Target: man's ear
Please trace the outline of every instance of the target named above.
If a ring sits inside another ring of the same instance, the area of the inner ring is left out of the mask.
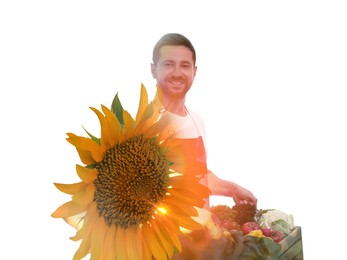
[[[194,78],[196,76],[197,68],[196,64],[194,67]]]
[[[152,76],[155,80],[157,78],[156,65],[152,63],[150,64],[151,66],[151,70]]]

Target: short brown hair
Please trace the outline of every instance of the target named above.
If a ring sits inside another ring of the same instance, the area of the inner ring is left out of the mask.
[[[191,50],[192,52],[194,64],[195,66],[196,60],[196,54],[195,49],[190,40],[183,35],[178,33],[170,33],[163,35],[159,40],[154,47],[152,59],[155,65],[160,57],[160,50],[162,47],[167,45],[172,46],[184,46]]]

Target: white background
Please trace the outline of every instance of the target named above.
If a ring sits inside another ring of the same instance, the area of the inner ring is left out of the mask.
[[[347,146],[346,103],[347,71],[346,6],[340,1],[212,1],[117,1],[2,1],[0,5],[1,167],[1,252],[5,259],[71,259],[79,244],[68,239],[75,232],[61,220],[51,218],[50,214],[70,197],[56,190],[52,182],[70,183],[78,180],[74,165],[80,162],[74,148],[65,140],[67,131],[84,136],[82,125],[96,135],[100,135],[97,118],[88,107],[100,108],[100,104],[109,105],[117,91],[125,108],[132,113],[136,111],[141,83],[145,84],[152,98],[154,93],[155,83],[150,74],[152,47],[162,35],[169,32],[179,32],[190,38],[196,48],[198,70],[196,80],[187,98],[187,105],[204,117],[206,125],[210,168],[222,178],[234,181],[252,190],[259,200],[258,208],[275,208],[294,215],[295,224],[302,227],[305,260],[340,259],[345,246],[344,211],[346,194],[345,185]],[[214,203],[232,204],[231,200],[214,197]]]

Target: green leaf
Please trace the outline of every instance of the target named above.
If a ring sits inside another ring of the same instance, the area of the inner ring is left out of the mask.
[[[101,141],[100,143],[100,138],[98,138],[93,135],[87,131],[84,127],[85,126],[82,126],[85,131],[91,139],[99,145],[100,145]]]
[[[280,250],[280,246],[270,239],[266,237],[262,237],[244,236],[243,243],[243,249],[240,260],[241,259],[255,259],[259,260],[264,259],[264,260],[269,258],[267,257],[271,257],[271,259],[277,259]]]
[[[84,166],[89,169],[95,169],[96,168],[96,164],[91,164]]]
[[[118,120],[122,127],[124,127],[123,109],[123,108],[120,101],[118,97],[118,93],[117,93],[114,98],[112,102],[111,109],[111,110],[116,116]]]
[[[283,219],[278,219],[280,220],[273,221],[271,224],[271,228],[277,230],[278,230],[285,234],[285,235],[289,235],[291,231],[290,225]]]

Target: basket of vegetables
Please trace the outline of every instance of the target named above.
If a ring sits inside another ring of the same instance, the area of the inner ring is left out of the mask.
[[[223,235],[227,242],[224,251],[224,259],[255,259],[259,260],[264,259],[303,259],[301,239],[301,228],[294,226],[293,216],[275,209],[257,210],[254,206],[247,204],[242,205],[236,205],[232,207],[225,205],[219,205],[212,207],[210,211],[214,217],[216,225],[220,227]]]
[[[275,209],[257,210],[254,206],[247,204],[230,206],[224,205],[213,206],[209,211],[202,211],[199,213],[203,216],[204,229],[191,232],[188,237],[182,238],[182,252],[174,256],[172,260],[185,260],[189,259],[210,260],[272,260],[276,259],[280,260],[303,260],[300,227],[295,227],[292,216]]]

